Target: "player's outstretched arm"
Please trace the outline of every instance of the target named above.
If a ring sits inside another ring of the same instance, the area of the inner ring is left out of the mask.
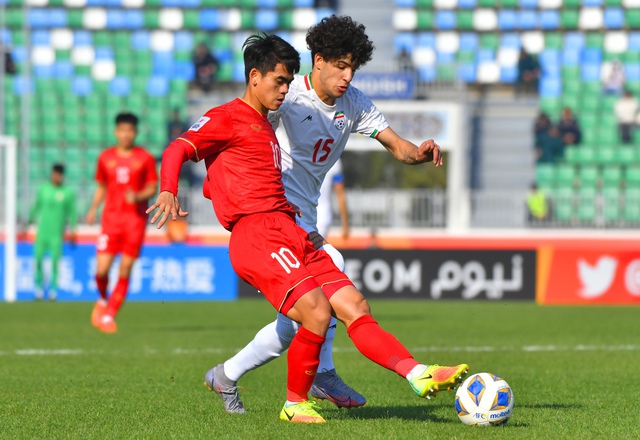
[[[432,139],[425,141],[419,146],[417,146],[411,142],[402,138],[398,135],[389,127],[379,133],[376,139],[398,160],[406,164],[411,165],[434,161],[435,166],[441,166],[443,163],[442,153],[439,145]]]
[[[177,196],[168,191],[162,191],[157,198],[156,202],[147,209],[146,213],[149,214],[157,209],[156,213],[153,216],[150,221],[153,225],[158,220],[157,227],[159,229],[166,223],[167,219],[177,220],[180,217],[187,217],[189,212],[183,211],[178,200]]]

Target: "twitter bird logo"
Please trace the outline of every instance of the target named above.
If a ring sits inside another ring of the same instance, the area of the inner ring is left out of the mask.
[[[578,260],[578,271],[580,280],[583,286],[578,293],[582,298],[591,299],[599,297],[607,291],[613,282],[618,262],[616,259],[608,256],[602,256],[593,267],[583,259]]]

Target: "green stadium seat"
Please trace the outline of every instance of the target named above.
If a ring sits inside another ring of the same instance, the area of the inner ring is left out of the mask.
[[[493,33],[485,33],[480,35],[480,48],[486,49],[497,50],[500,46],[500,39],[499,34]]]
[[[586,126],[582,128],[582,142],[586,144],[593,144],[597,143],[599,132],[599,130],[597,126]]]
[[[627,188],[640,188],[640,166],[636,165],[626,167],[624,178]]]
[[[433,5],[433,0],[416,0],[416,6],[418,6],[420,8],[431,8]]]
[[[577,216],[580,221],[586,223],[591,223],[595,221],[597,208],[596,205],[596,192],[595,188],[582,188],[578,193],[578,201]]]
[[[581,189],[594,188],[597,186],[599,179],[599,172],[597,167],[592,165],[584,165],[580,167],[578,176],[579,176],[580,185]]]
[[[589,48],[593,48],[602,49],[604,42],[604,34],[599,32],[590,32],[586,34],[585,47]]]
[[[619,7],[622,6],[622,0],[604,0],[604,4],[607,6]]]
[[[187,29],[200,29],[200,11],[196,9],[185,9],[183,12],[183,27]]]
[[[597,163],[597,155],[595,149],[586,145],[581,146],[577,146],[577,155],[576,159],[578,164],[583,165],[591,165]]]
[[[560,98],[546,97],[541,97],[539,102],[540,110],[545,113],[551,118],[553,119],[557,118],[560,114],[562,108],[562,104]]]
[[[568,107],[572,109],[578,110],[580,108],[581,98],[578,94],[574,95],[565,94],[563,97],[562,104],[563,107]]]
[[[617,144],[619,140],[617,129],[616,127],[601,127],[598,131],[597,142],[599,145],[612,146]]]
[[[603,169],[602,176],[602,182],[604,188],[619,188],[620,184],[622,180],[622,169],[618,166],[608,166]]]
[[[613,147],[604,147],[604,146],[599,149],[597,154],[599,159],[600,164],[604,167],[605,170],[610,167],[617,168],[617,148]]]
[[[612,188],[604,188],[602,192],[603,207],[602,211],[604,220],[608,223],[617,222],[621,218],[620,197],[621,193],[619,188]]]
[[[579,22],[579,11],[576,9],[565,9],[560,12],[560,23],[563,29],[568,30],[577,29]]]
[[[601,92],[602,94],[602,84],[598,81],[588,81],[583,83],[583,92],[585,92],[585,102],[589,101],[587,100],[595,101],[596,105],[592,108],[599,110],[602,99]]]
[[[555,180],[557,188],[572,188],[575,182],[576,175],[574,166],[570,164],[558,164],[555,168]]]
[[[535,169],[536,173],[536,182],[539,187],[544,188],[552,188],[555,180],[555,166],[552,164],[541,163],[543,164],[537,164]]]
[[[636,63],[640,62],[640,52],[636,51],[628,51],[618,55],[620,55],[620,60],[625,63]]]
[[[574,197],[573,190],[569,188],[562,188],[555,192],[554,197],[554,207],[553,211],[555,215],[556,220],[560,222],[566,223],[571,221],[573,217],[573,209]]]
[[[626,222],[635,223],[640,222],[640,189],[636,188],[629,188],[624,193],[624,202],[623,217]]]
[[[630,28],[636,28],[640,27],[640,9],[627,9],[625,12],[625,19],[626,25]]]
[[[417,15],[417,28],[427,30],[427,29],[431,30],[434,26],[434,22],[433,13],[427,10],[418,10]]]
[[[627,165],[632,164],[635,160],[635,152],[633,148],[627,147],[623,147],[615,150],[615,162],[620,165]]]
[[[458,14],[457,18],[458,28],[462,30],[473,30],[474,17],[473,19],[474,12],[470,10],[461,10]]]

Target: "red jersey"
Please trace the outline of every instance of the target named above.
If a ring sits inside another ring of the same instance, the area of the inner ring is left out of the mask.
[[[207,170],[207,177],[203,189],[205,197],[211,199],[219,222],[226,230],[231,230],[237,221],[244,216],[251,214],[277,211],[281,211],[293,216],[294,212],[287,201],[281,178],[280,148],[273,129],[267,118],[239,98],[228,103],[210,110],[186,132],[168,147],[164,156],[173,166],[173,159],[167,159],[174,154],[182,158],[198,161],[204,159]],[[172,166],[166,166],[163,158],[161,191],[167,190],[177,195],[178,171]]]
[[[154,157],[144,149],[136,146],[129,155],[122,155],[118,152],[116,147],[112,147],[102,152],[98,159],[95,179],[99,183],[106,185],[106,198],[102,216],[102,224],[117,225],[140,219],[145,222],[147,218],[146,210],[149,204],[146,200],[131,204],[126,201],[126,193],[130,190],[138,192],[148,185],[157,182],[158,176]]]

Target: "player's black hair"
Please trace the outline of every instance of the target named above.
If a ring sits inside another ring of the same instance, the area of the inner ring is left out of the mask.
[[[56,172],[63,175],[65,170],[65,168],[63,164],[57,163],[52,166],[52,172]]]
[[[306,36],[307,45],[311,52],[313,62],[316,54],[320,54],[325,61],[334,61],[344,56],[351,54],[354,69],[358,69],[371,60],[374,47],[374,45],[365,32],[365,26],[356,22],[349,16],[333,16],[323,18],[320,22],[309,29]]]
[[[277,64],[282,63],[290,74],[296,74],[300,68],[300,55],[291,45],[277,35],[269,35],[262,33],[251,35],[243,44],[245,71],[245,78],[247,85],[249,82],[249,73],[254,67],[263,75],[270,71],[274,71]]]
[[[137,116],[132,113],[128,112],[122,112],[118,114],[117,115],[115,119],[115,124],[116,126],[122,123],[126,123],[131,124],[135,127],[137,128],[139,120]]]

